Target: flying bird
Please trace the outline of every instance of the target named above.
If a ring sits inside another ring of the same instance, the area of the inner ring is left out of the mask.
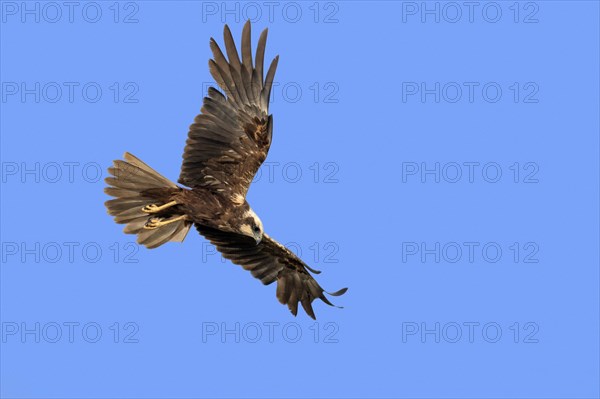
[[[118,224],[126,224],[123,232],[137,235],[137,242],[149,248],[156,248],[169,241],[183,242],[192,225],[221,252],[224,257],[247,270],[265,285],[277,282],[276,294],[279,301],[287,306],[296,317],[299,302],[310,317],[316,319],[311,303],[318,298],[332,307],[323,290],[310,273],[320,273],[311,268],[292,252],[265,233],[260,219],[247,202],[246,195],[255,174],[266,158],[272,141],[273,117],[268,111],[270,94],[279,57],[274,57],[264,77],[263,68],[268,29],[264,30],[259,37],[254,63],[251,46],[251,28],[249,20],[243,27],[240,59],[229,26],[224,26],[224,40],[227,59],[213,37],[209,42],[214,58],[209,61],[209,70],[222,92],[213,87],[209,88],[199,114],[190,127],[183,155],[183,162],[178,182],[185,187],[178,186],[130,153],[125,153],[124,160],[115,160],[107,178],[105,192],[115,198],[105,202],[108,212]],[[345,288],[328,295],[339,296],[346,292]]]

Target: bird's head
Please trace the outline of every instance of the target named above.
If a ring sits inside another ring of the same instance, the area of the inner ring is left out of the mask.
[[[242,222],[239,229],[239,232],[244,235],[253,238],[258,245],[261,241],[263,236],[263,227],[262,223],[260,219],[252,209],[248,208],[248,209],[243,215]]]

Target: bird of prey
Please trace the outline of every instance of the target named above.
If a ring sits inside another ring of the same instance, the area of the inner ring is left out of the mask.
[[[209,70],[222,92],[210,86],[199,114],[190,127],[183,155],[183,162],[178,182],[187,187],[181,187],[164,177],[132,154],[125,153],[124,160],[116,160],[108,170],[111,176],[106,178],[106,193],[116,198],[105,203],[109,213],[117,223],[126,224],[123,232],[137,235],[137,242],[149,248],[155,248],[169,241],[183,241],[192,225],[221,252],[224,257],[241,266],[266,285],[277,281],[276,295],[280,302],[287,305],[295,317],[299,302],[309,316],[315,319],[312,303],[317,297],[329,305],[334,305],[326,298],[324,289],[315,281],[310,272],[318,274],[293,253],[264,232],[262,222],[246,200],[246,194],[257,171],[267,156],[272,141],[273,117],[268,112],[270,94],[279,56],[273,59],[265,77],[263,73],[267,28],[259,37],[254,63],[251,48],[251,29],[249,20],[243,27],[240,59],[230,30],[226,24],[224,30],[225,55],[212,37],[209,44],[215,58],[209,61]],[[346,292],[345,288],[328,295],[339,296]]]

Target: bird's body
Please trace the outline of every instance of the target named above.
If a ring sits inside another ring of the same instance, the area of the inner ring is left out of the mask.
[[[165,202],[176,201],[176,213],[183,213],[189,216],[190,221],[195,224],[199,224],[220,229],[228,229],[231,231],[237,231],[237,223],[250,208],[246,200],[241,204],[233,202],[230,197],[222,193],[216,193],[212,191],[201,188],[188,189],[182,188],[181,189],[172,191],[169,197]]]
[[[272,140],[273,118],[268,112],[269,98],[278,59],[274,59],[263,80],[263,64],[267,31],[261,34],[256,54],[256,62],[253,66],[250,39],[250,22],[244,26],[242,37],[242,60],[240,60],[229,28],[225,26],[224,39],[229,60],[226,60],[218,45],[211,39],[214,60],[209,60],[209,70],[226,96],[211,86],[205,99],[201,111],[190,128],[184,152],[182,169],[178,182],[190,188],[178,186],[129,153],[125,153],[124,160],[116,160],[109,171],[112,176],[105,180],[110,185],[104,191],[117,198],[106,202],[109,213],[114,216],[116,222],[126,224],[124,232],[138,235],[138,242],[149,248],[155,248],[169,241],[182,241],[193,224],[226,258],[248,270],[265,284],[277,281],[277,297],[296,315],[299,302],[311,317],[315,318],[311,303],[317,297],[329,304],[323,290],[310,275],[309,270],[315,272],[290,251],[265,234],[261,220],[246,201],[246,193],[259,167],[266,158]],[[330,295],[342,295],[344,289]]]

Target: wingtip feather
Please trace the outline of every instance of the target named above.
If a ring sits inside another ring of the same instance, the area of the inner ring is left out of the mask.
[[[327,293],[328,295],[335,296],[340,296],[346,293],[348,289],[348,287],[346,287],[332,293],[328,292]]]

